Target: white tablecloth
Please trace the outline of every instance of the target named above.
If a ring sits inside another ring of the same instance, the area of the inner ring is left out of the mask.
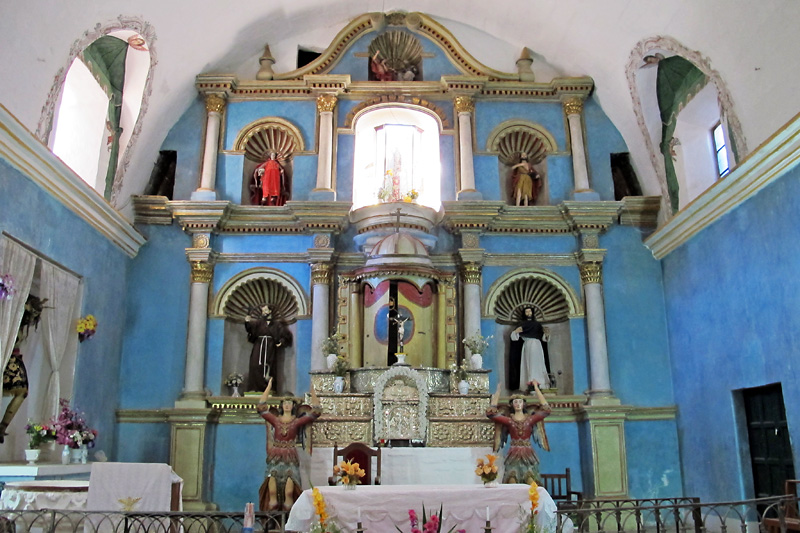
[[[0,506],[4,510],[38,510],[42,509],[75,510],[82,511],[86,509],[89,482],[77,480],[52,480],[48,481],[35,481],[13,482],[6,483],[0,498]]]
[[[421,520],[423,503],[428,516],[433,511],[438,512],[441,505],[443,512],[443,532],[455,525],[470,532],[484,530],[488,508],[493,531],[504,532],[516,531],[530,510],[529,486],[524,484],[500,485],[493,488],[487,488],[481,485],[403,485],[359,486],[354,490],[348,490],[343,487],[318,487],[325,500],[327,513],[344,531],[355,532],[360,511],[362,527],[370,532],[385,532],[396,531],[395,525],[406,531],[410,530],[408,510],[414,509]],[[287,531],[305,532],[318,517],[314,510],[311,490],[305,490],[292,508],[286,526]],[[551,497],[543,488],[539,487],[539,513],[537,521],[541,533],[555,532],[556,506]]]

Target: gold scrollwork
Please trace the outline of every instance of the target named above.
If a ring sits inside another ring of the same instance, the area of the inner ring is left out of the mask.
[[[479,264],[475,263],[466,263],[462,269],[462,276],[464,283],[471,284],[480,284],[481,276],[481,268]]]
[[[577,114],[581,114],[583,109],[583,103],[582,99],[578,98],[570,98],[565,100],[563,104],[564,110],[567,115]]]
[[[582,282],[584,285],[592,283],[602,283],[602,263],[596,262],[588,262],[580,264],[580,273]]]
[[[475,108],[474,100],[469,96],[462,95],[455,97],[454,102],[455,109],[457,113],[473,113]]]
[[[331,264],[327,263],[316,263],[312,265],[312,285],[316,284],[320,284],[329,285],[332,280],[332,269]]]
[[[319,113],[328,112],[333,112],[334,109],[338,100],[335,94],[323,94],[317,97],[317,108]]]
[[[225,98],[218,94],[209,94],[206,98],[206,109],[209,113],[213,112],[217,113],[221,113],[225,106]]]
[[[207,262],[195,261],[191,265],[191,281],[194,283],[210,283],[213,278],[213,264]]]

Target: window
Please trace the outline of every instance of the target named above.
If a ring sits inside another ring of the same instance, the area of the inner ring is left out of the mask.
[[[729,173],[729,161],[727,145],[725,138],[725,133],[721,123],[718,123],[712,130],[712,135],[713,143],[716,153],[717,168],[719,176],[722,177]]]
[[[431,115],[408,108],[392,107],[370,111],[359,117],[355,127],[356,133],[353,192],[353,209],[380,203],[404,201],[411,194],[417,203],[438,210],[441,205],[440,182],[439,125]]]

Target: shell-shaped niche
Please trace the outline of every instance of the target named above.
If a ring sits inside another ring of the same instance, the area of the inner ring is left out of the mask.
[[[268,159],[271,152],[276,152],[278,160],[285,160],[289,158],[293,152],[297,151],[296,139],[282,127],[274,125],[265,125],[265,126],[252,131],[245,141],[245,156],[250,159],[259,163]]]
[[[530,163],[536,164],[542,161],[547,155],[547,148],[542,138],[535,134],[530,130],[521,129],[509,132],[500,139],[497,147],[500,161],[506,165],[512,165],[519,162],[522,153],[527,154]]]
[[[386,60],[385,66],[395,73],[394,81],[421,81],[423,47],[418,39],[409,33],[401,31],[388,31],[378,36],[371,42],[368,50],[370,59],[375,57],[375,53],[379,51],[378,60]]]
[[[271,279],[257,278],[248,281],[237,288],[227,301],[225,307],[225,316],[237,322],[244,322],[246,316],[253,310],[259,308],[265,304],[269,305],[275,318],[283,320],[287,323],[293,323],[297,320],[298,304],[290,290],[277,281]]]
[[[517,323],[523,321],[524,307],[529,306],[534,308],[535,318],[539,321],[545,323],[561,322],[568,319],[569,313],[569,305],[563,293],[551,283],[543,279],[528,277],[518,280],[508,285],[497,300],[495,310],[498,321],[505,323]]]

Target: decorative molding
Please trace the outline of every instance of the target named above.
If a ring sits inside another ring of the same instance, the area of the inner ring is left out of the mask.
[[[111,192],[111,204],[117,206],[117,197],[121,189],[124,176],[128,168],[133,153],[133,149],[140,135],[145,116],[148,110],[155,68],[157,64],[156,41],[156,34],[154,29],[148,22],[133,16],[119,15],[116,20],[102,25],[98,23],[92,30],[87,30],[71,47],[65,66],[59,69],[54,77],[54,81],[42,111],[35,136],[47,147],[53,126],[56,104],[60,99],[67,73],[73,62],[85,48],[99,38],[119,30],[135,31],[146,41],[150,62],[142,95],[141,106],[128,143],[124,150],[122,158],[117,167]]]
[[[468,263],[463,266],[461,272],[463,280],[465,284],[471,284],[480,285],[481,281],[481,266],[476,263]]]
[[[504,254],[485,253],[483,264],[486,266],[508,266],[517,267],[521,264],[536,267],[547,267],[558,266],[577,267],[577,255],[573,253],[556,254],[558,253],[526,254],[522,253]]]
[[[252,122],[241,129],[233,144],[233,152],[245,152],[253,137],[266,137],[264,144],[269,144],[268,147],[279,153],[288,151],[293,153],[306,151],[302,134],[297,126],[288,120],[278,117],[264,117]],[[286,150],[280,150],[282,146],[286,146]]]
[[[656,259],[662,259],[674,250],[687,242],[695,235],[721,218],[796,167],[800,159],[800,113],[787,124],[755,150],[726,176],[719,180],[645,240],[645,244],[652,252]]]
[[[193,261],[191,264],[191,283],[210,283],[213,279],[214,267],[212,263],[197,261]]]
[[[272,281],[280,285],[291,298],[296,306],[295,314],[291,318],[291,323],[300,318],[308,318],[310,311],[310,302],[301,285],[295,279],[284,272],[273,268],[263,267],[255,267],[239,273],[226,281],[218,291],[212,305],[212,312],[209,318],[227,318],[226,309],[227,302],[236,292],[242,286],[249,282],[261,280]],[[282,317],[286,319],[290,317]]]
[[[316,263],[312,265],[311,274],[312,285],[319,284],[326,285],[330,285],[332,280],[332,265],[328,263]]]
[[[399,106],[413,108],[430,114],[439,123],[440,131],[451,127],[447,115],[441,107],[427,100],[417,97],[399,94],[385,94],[361,102],[349,111],[345,118],[344,125],[344,129],[352,129],[355,122],[361,114],[378,108]],[[441,92],[440,86],[438,91]]]
[[[582,283],[585,285],[593,283],[602,284],[602,263],[598,262],[586,262],[579,265],[581,278]]]
[[[208,248],[210,245],[210,235],[206,233],[197,233],[192,236],[192,248]]]
[[[97,230],[100,234],[131,257],[135,257],[140,248],[146,241],[142,235],[96,191],[75,174],[72,170],[41,143],[0,103],[0,156],[53,197],[57,201]]]
[[[487,138],[486,148],[488,152],[500,155],[501,162],[507,165],[511,164],[514,154],[524,150],[533,164],[537,163],[547,156],[557,152],[558,148],[555,138],[544,126],[528,121],[515,119],[505,121],[494,128]],[[509,148],[507,139],[514,138],[513,148]],[[539,149],[532,150],[537,144]]]
[[[321,113],[330,112],[331,114],[334,110],[338,100],[335,94],[322,94],[317,97],[316,102],[318,112]]]
[[[496,318],[496,310],[499,300],[503,295],[508,287],[525,279],[541,280],[554,287],[561,293],[568,307],[568,318],[578,318],[584,316],[584,310],[579,297],[568,282],[557,274],[547,269],[526,267],[513,270],[500,277],[489,287],[484,298],[482,312],[483,318]]]

